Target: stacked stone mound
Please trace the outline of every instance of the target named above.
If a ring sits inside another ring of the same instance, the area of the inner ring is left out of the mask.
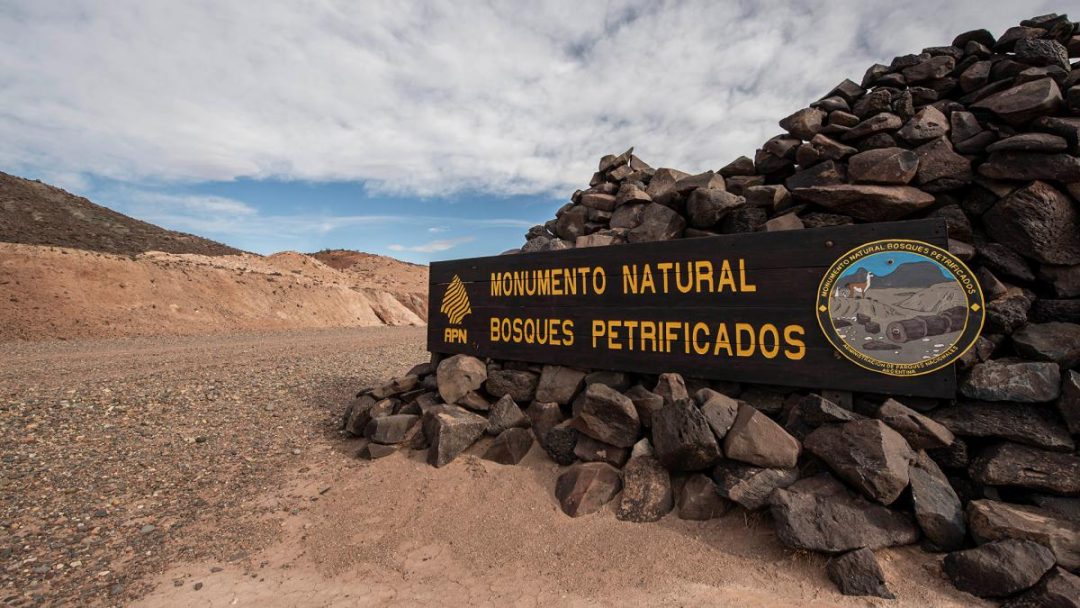
[[[1017,606],[1078,606],[1080,594],[1080,376],[1080,79],[1080,30],[1064,16],[1046,15],[1025,21],[996,38],[984,29],[961,34],[950,44],[870,67],[860,85],[847,79],[818,101],[779,122],[786,132],[767,141],[753,158],[742,157],[718,170],[695,175],[647,165],[631,152],[604,157],[590,183],[547,224],[530,229],[523,252],[928,217],[943,217],[949,228],[950,250],[974,269],[986,293],[988,321],[975,348],[960,362],[961,388],[953,400],[933,400],[685,379],[675,374],[647,375],[439,355],[385,385],[362,391],[345,413],[345,431],[365,438],[362,454],[373,459],[405,447],[428,450],[429,463],[442,467],[486,435],[484,459],[516,465],[536,443],[564,469],[553,489],[564,511],[573,518],[595,512],[611,501],[617,519],[636,522],[654,521],[673,511],[683,518],[707,521],[733,509],[769,510],[780,541],[793,548],[831,554],[828,574],[844,594],[891,596],[872,550],[913,543],[944,555],[941,573],[964,591]]]

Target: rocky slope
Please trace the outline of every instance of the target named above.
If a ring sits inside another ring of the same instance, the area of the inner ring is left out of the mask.
[[[336,269],[323,263],[318,257],[289,251],[265,257],[247,253],[198,237],[164,229],[115,212],[42,183],[0,173],[0,341],[88,337],[214,333],[240,330],[389,325],[420,325],[426,322],[427,268],[381,256],[352,252],[335,252]]]
[[[34,180],[28,180],[0,172],[0,242],[55,246],[118,254],[136,254],[148,251],[210,255],[241,254],[240,250],[193,235],[172,231],[123,215],[59,188]]]
[[[940,216],[948,225],[951,251],[974,269],[986,295],[986,323],[976,346],[959,361],[960,389],[952,399],[893,399],[886,395],[788,388],[491,360],[436,355],[404,376],[362,391],[346,410],[344,432],[361,437],[361,456],[378,459],[401,449],[425,449],[430,464],[442,467],[485,434],[495,437],[483,458],[502,464],[517,464],[535,443],[565,469],[552,490],[566,515],[579,518],[612,506],[618,520],[650,523],[674,511],[681,519],[710,520],[731,511],[767,511],[780,541],[793,550],[829,554],[828,576],[844,594],[893,597],[873,550],[917,543],[926,550],[946,555],[935,575],[972,595],[1015,606],[1080,606],[1080,384],[1080,62],[1080,29],[1064,15],[1043,15],[1025,21],[997,36],[983,29],[960,34],[950,43],[869,67],[860,84],[846,79],[818,100],[779,122],[785,132],[766,141],[756,154],[699,175],[650,166],[630,151],[602,158],[592,180],[550,221],[529,231],[522,252],[539,252],[760,231],[796,230],[831,225]]]

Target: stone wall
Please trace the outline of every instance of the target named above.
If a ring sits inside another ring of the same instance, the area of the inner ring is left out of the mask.
[[[476,359],[460,355],[417,366],[402,378],[360,392],[342,421],[347,434],[364,437],[361,454],[372,459],[406,448],[427,449],[430,464],[442,467],[487,434],[485,459],[515,465],[536,442],[565,469],[553,489],[568,516],[592,514],[612,500],[617,519],[652,522],[674,511],[682,518],[711,519],[733,509],[769,510],[780,540],[790,547],[833,554],[827,571],[843,593],[889,596],[872,550],[917,542],[926,550],[945,553],[943,571],[959,588],[983,597],[1008,597],[1011,606],[1078,605],[1080,560],[1080,331],[1080,68],[1080,30],[1063,15],[1029,19],[997,36],[983,30],[962,33],[951,43],[870,67],[860,83],[847,80],[779,123],[784,132],[766,141],[752,159],[742,156],[718,170],[696,175],[648,165],[630,151],[602,158],[587,190],[578,190],[552,221],[530,230],[521,251],[534,252],[757,231],[773,231],[927,217],[942,217],[949,227],[950,249],[976,272],[987,298],[987,323],[977,345],[962,359],[960,391],[953,400],[914,399],[731,383]]]

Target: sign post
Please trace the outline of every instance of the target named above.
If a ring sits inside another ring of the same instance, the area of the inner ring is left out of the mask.
[[[428,347],[433,352],[645,373],[678,372],[690,377],[919,396],[952,397],[957,389],[953,363],[976,341],[984,317],[982,294],[967,266],[948,253],[945,221],[929,219],[768,233],[757,233],[435,262],[430,273]]]

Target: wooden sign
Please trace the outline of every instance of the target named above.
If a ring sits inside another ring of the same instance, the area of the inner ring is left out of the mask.
[[[688,377],[917,396],[952,397],[957,389],[953,362],[974,343],[982,324],[982,295],[966,267],[948,253],[945,221],[929,219],[768,233],[757,233],[435,262],[430,267],[428,349],[433,352],[644,373],[678,372]]]

